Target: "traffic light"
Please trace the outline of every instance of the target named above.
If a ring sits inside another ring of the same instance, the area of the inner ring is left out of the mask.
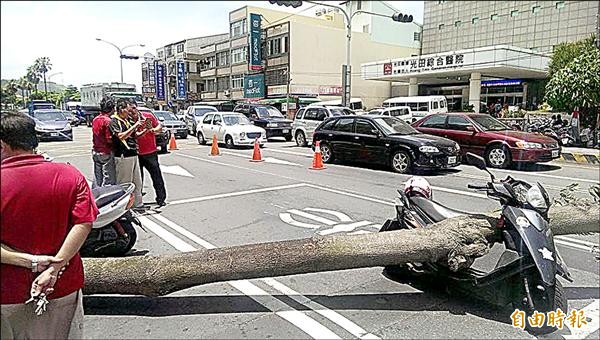
[[[284,6],[288,7],[290,6],[294,8],[296,8],[302,6],[302,1],[282,1],[270,0],[269,2],[272,4],[276,4],[280,6]]]
[[[398,22],[409,23],[413,21],[413,16],[411,15],[404,14],[404,15],[401,13],[396,13],[392,15],[392,18],[393,20]]]
[[[139,56],[131,55],[127,55],[123,54],[119,57],[122,59],[132,59],[136,60],[139,59]]]

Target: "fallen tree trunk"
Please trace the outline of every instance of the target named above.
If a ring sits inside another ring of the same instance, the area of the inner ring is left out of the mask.
[[[356,235],[340,235],[236,246],[190,252],[173,255],[94,259],[84,259],[86,278],[84,294],[122,294],[158,296],[203,284],[233,280],[258,278],[389,265],[411,262],[428,262],[447,260],[450,267],[455,270],[469,266],[474,258],[486,254],[491,243],[498,241],[497,218],[487,215],[463,216],[443,221],[428,228]],[[600,206],[595,203],[583,204],[579,201],[577,205],[555,206],[550,211],[551,225],[555,235],[599,232]]]

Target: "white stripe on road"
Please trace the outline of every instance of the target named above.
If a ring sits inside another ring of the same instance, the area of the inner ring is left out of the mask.
[[[566,177],[562,176],[552,175],[541,173],[536,172],[535,174],[531,173],[532,174],[525,172],[519,172],[508,170],[495,169],[491,169],[492,172],[501,172],[515,174],[523,175],[527,175],[537,177],[542,177],[558,179],[572,181],[584,182],[593,183],[595,184],[600,182],[600,181],[596,180],[582,179],[571,177]]]
[[[179,200],[169,202],[169,205],[175,205],[189,203],[199,202],[209,200],[224,198],[239,196],[258,193],[273,191],[281,190],[300,187],[307,186],[303,183],[298,183],[296,184],[279,186],[248,190],[237,192],[228,193],[212,195]]]
[[[303,210],[308,211],[319,212],[332,215],[337,217],[340,221],[341,222],[352,222],[351,218],[345,214],[337,211],[330,210],[317,208],[312,208],[308,207],[303,209]]]
[[[337,222],[328,219],[312,214],[295,209],[291,209],[287,212],[295,214],[299,216],[319,222],[323,224],[330,225],[330,226],[336,224]]]
[[[359,198],[365,200],[378,203],[387,205],[394,206],[394,202],[390,201],[386,201],[379,199],[366,196],[348,192],[340,190],[329,188],[324,186],[314,185],[316,184],[305,183],[306,187],[311,187],[317,189],[335,193],[345,195],[351,197]]]
[[[560,235],[562,236],[557,236],[554,238],[564,239],[562,240],[578,243],[585,245],[587,245],[593,247],[598,247],[599,245],[595,243],[584,240],[581,240],[576,238]]]
[[[312,224],[296,221],[296,220],[292,218],[291,214],[287,213],[280,213],[279,216],[282,221],[293,226],[310,229],[317,229],[321,227],[320,225]]]
[[[558,236],[557,235],[554,239],[554,243],[562,245],[576,249],[585,251],[590,252],[592,251],[592,247],[580,245],[580,244],[573,243],[559,239],[558,240]]]
[[[600,299],[595,299],[592,303],[582,309],[587,320],[587,324],[585,324],[580,328],[570,328],[567,322],[565,322],[566,327],[570,329],[571,334],[561,335],[566,339],[583,339],[597,331],[600,327]]]
[[[302,295],[294,291],[290,288],[272,278],[267,278],[261,280],[289,297],[309,307],[352,334],[362,339],[378,339],[378,337],[368,332],[350,320],[338,313],[322,306]],[[187,237],[194,242],[207,249],[212,249],[216,247],[181,226],[161,215],[156,214],[152,216],[174,230]],[[301,313],[303,317],[295,316],[291,318],[307,318],[319,326],[324,328],[325,327]],[[281,313],[285,313],[289,316],[291,312],[279,312],[278,315],[284,317]],[[307,320],[303,320],[303,324],[308,325]],[[318,309],[313,308],[309,305],[316,306]],[[334,338],[340,338],[333,333]],[[247,280],[243,280],[250,284]],[[311,303],[305,302],[301,301],[308,301]]]
[[[296,327],[310,336],[315,339],[342,339],[327,328],[298,310],[290,310],[288,311],[272,311],[277,315],[289,322]],[[142,224],[175,248],[180,251],[185,252],[195,251],[197,249],[165,229],[145,216],[140,216],[139,219]],[[271,295],[247,280],[229,281],[228,283],[241,292],[266,308],[273,310],[254,297],[257,296],[269,296]],[[208,245],[213,248],[216,248],[204,240],[203,243]],[[152,215],[150,216],[158,217],[158,215]],[[170,224],[174,224],[172,221]]]

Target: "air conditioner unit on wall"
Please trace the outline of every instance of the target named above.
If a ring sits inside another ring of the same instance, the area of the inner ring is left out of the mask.
[[[225,96],[229,96],[230,94],[230,90],[225,90],[224,93]]]

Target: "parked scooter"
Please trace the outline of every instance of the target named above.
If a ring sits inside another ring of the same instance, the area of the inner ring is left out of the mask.
[[[501,217],[497,226],[502,239],[504,249],[492,248],[501,251],[493,251],[474,261],[470,268],[456,272],[451,271],[443,262],[429,263],[412,263],[386,267],[383,274],[389,277],[407,277],[430,275],[439,277],[443,281],[453,283],[456,287],[472,296],[499,306],[505,306],[512,303],[513,307],[522,310],[529,316],[536,312],[545,313],[560,308],[563,312],[567,312],[567,300],[563,287],[556,277],[557,274],[572,282],[570,274],[554,244],[553,233],[549,226],[548,210],[551,204],[546,190],[538,183],[534,185],[509,177],[498,182],[487,169],[484,159],[471,153],[467,153],[468,162],[489,173],[492,180],[485,185],[468,185],[469,188],[486,192],[489,198],[500,201],[502,208]],[[405,191],[398,190],[399,196],[396,201],[397,218],[386,221],[380,232],[401,229],[425,228],[432,224],[454,217],[467,214],[445,207],[431,199],[431,189],[425,179],[412,177],[409,181]],[[526,326],[533,333],[546,333],[554,331],[554,327],[533,328]],[[493,264],[495,260],[495,267],[485,270],[480,269],[485,262]],[[419,180],[426,184],[419,185]]]
[[[135,186],[132,182],[127,184],[115,185],[93,188],[92,193],[99,211],[99,215],[94,223],[91,231],[81,249],[80,254],[85,257],[107,257],[122,256],[128,252],[135,244],[137,237],[137,233],[133,225],[135,224],[143,228],[138,219],[134,216],[130,210],[134,203],[134,195],[133,193]]]

